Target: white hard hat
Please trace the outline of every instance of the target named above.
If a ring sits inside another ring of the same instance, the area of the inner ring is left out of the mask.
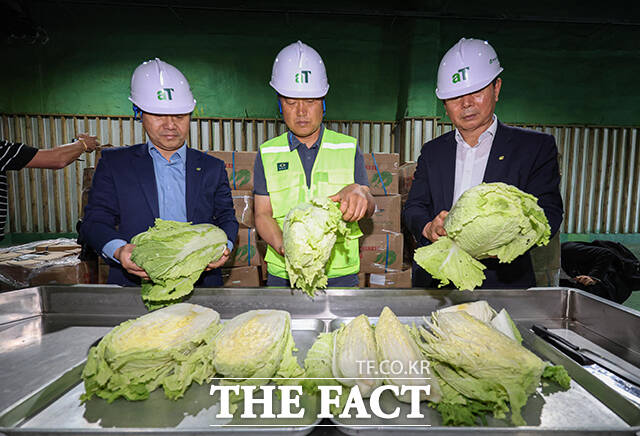
[[[325,66],[319,54],[314,49],[298,40],[281,50],[274,61],[271,80],[269,84],[282,96],[293,98],[318,98],[323,97],[327,94],[329,87]]]
[[[436,94],[439,99],[443,100],[456,97],[475,92],[483,88],[493,81],[503,70],[500,65],[496,52],[488,42],[483,40],[462,38],[445,54],[440,63],[438,71]]]
[[[157,58],[143,63],[137,67],[132,76],[131,83],[131,93],[129,100],[143,111],[154,114],[183,114],[190,113],[194,110],[196,101],[193,97],[188,81],[178,69],[167,63]]]

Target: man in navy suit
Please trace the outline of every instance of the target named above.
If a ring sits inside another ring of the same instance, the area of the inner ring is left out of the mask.
[[[132,76],[130,101],[132,101],[136,118],[141,115],[143,127],[150,139],[146,143],[104,151],[95,172],[79,236],[112,264],[107,282],[126,286],[138,286],[141,278],[148,278],[147,272],[130,260],[134,245],[129,243],[132,237],[151,228],[156,218],[185,222],[214,224],[226,232],[229,242],[222,258],[209,264],[196,286],[222,286],[222,279],[219,269],[227,260],[238,230],[229,184],[223,162],[198,150],[187,148],[186,142],[189,132],[191,113],[196,105],[186,78],[178,69],[156,58],[140,65]]]
[[[405,223],[421,247],[430,243],[447,234],[443,226],[448,212],[464,191],[483,182],[504,182],[536,196],[550,224],[552,237],[559,229],[563,214],[563,204],[559,189],[560,176],[557,161],[557,148],[553,136],[533,131],[506,126],[498,121],[494,112],[503,80],[498,76],[502,71],[496,52],[486,41],[463,38],[444,55],[439,67],[436,94],[443,103],[447,114],[456,128],[452,131],[426,143],[423,147],[417,165],[413,183],[404,210]],[[497,259],[486,259],[481,262],[488,268],[484,272],[486,276],[482,289],[525,288],[535,285],[535,276],[528,252],[508,264],[500,264]],[[414,262],[413,269],[413,286],[418,287],[434,287],[431,276]]]

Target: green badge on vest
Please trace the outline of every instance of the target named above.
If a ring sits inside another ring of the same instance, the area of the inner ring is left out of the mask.
[[[288,170],[289,164],[289,162],[281,162],[277,163],[277,170],[279,171],[283,171]]]

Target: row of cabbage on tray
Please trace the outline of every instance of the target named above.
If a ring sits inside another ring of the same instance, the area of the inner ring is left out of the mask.
[[[569,387],[570,379],[564,368],[543,361],[524,347],[519,331],[504,308],[498,313],[483,300],[442,309],[425,316],[423,325],[404,325],[389,308],[384,307],[374,326],[364,314],[333,331],[319,334],[300,367],[297,359],[290,314],[281,310],[251,310],[221,323],[219,314],[213,309],[187,303],[179,303],[122,323],[109,332],[90,352],[82,375],[85,386],[82,401],[88,401],[95,395],[111,403],[120,397],[131,401],[147,399],[153,390],[162,387],[167,398],[174,400],[181,398],[192,383],[216,382],[222,385],[264,385],[268,383],[301,385],[306,394],[316,395],[319,385],[343,385],[338,410],[344,406],[351,389],[358,389],[365,399],[380,385],[430,385],[429,393],[423,392],[420,398],[440,413],[444,425],[475,425],[486,423],[486,414],[505,419],[510,411],[513,425],[526,425],[520,411],[541,383],[554,382],[564,389]],[[398,362],[405,371],[400,374],[380,371],[382,362]],[[399,401],[410,402],[407,393],[395,395]],[[232,395],[231,402],[239,402],[243,395]],[[427,369],[409,372],[409,367]]]

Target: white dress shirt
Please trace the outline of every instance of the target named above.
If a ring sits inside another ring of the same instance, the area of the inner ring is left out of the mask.
[[[480,135],[477,145],[471,146],[465,142],[458,129],[455,130],[456,150],[455,182],[454,191],[453,204],[455,204],[460,196],[467,190],[482,183],[487,163],[497,128],[497,118],[494,113],[492,123],[488,129]]]

